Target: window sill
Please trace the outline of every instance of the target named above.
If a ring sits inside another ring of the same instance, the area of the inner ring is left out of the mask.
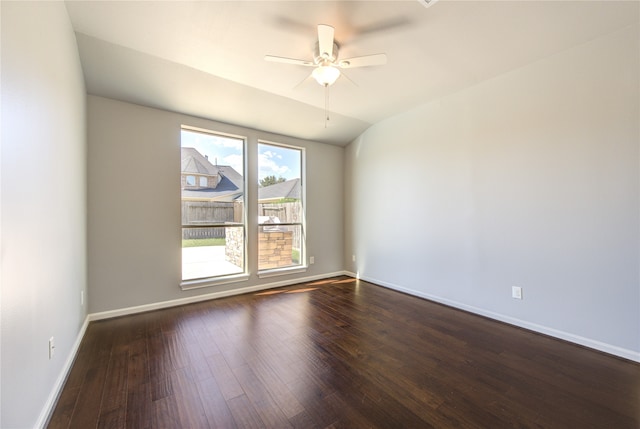
[[[306,266],[297,266],[293,267],[290,267],[277,269],[273,269],[258,271],[258,278],[265,278],[279,276],[292,274],[303,273],[307,271],[308,267]]]
[[[249,274],[244,273],[242,274],[232,275],[221,277],[207,278],[203,279],[185,280],[180,283],[180,288],[183,290],[188,290],[208,287],[220,285],[224,284],[235,283],[246,281],[250,278]]]

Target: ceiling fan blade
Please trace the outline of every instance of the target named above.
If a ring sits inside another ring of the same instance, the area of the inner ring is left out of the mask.
[[[346,73],[342,72],[341,71],[340,77],[343,77],[352,84],[357,87],[359,87],[359,85],[349,77]]]
[[[374,55],[369,55],[349,58],[341,60],[336,64],[342,68],[347,68],[362,67],[369,66],[382,65],[387,63],[387,58],[386,54],[372,54]]]
[[[267,61],[283,63],[296,65],[309,66],[313,66],[315,65],[312,61],[296,59],[289,58],[276,56],[267,55],[263,58]]]
[[[330,61],[333,55],[334,35],[334,28],[328,25],[320,24],[318,27],[318,47],[319,55],[324,58]]]
[[[304,84],[308,81],[312,80],[313,79],[312,74],[310,74],[308,75],[296,85],[291,89],[293,90],[297,90]]]
[[[387,32],[391,30],[396,30],[411,24],[411,21],[406,17],[390,17],[388,19],[371,23],[367,25],[355,28],[355,36],[358,37],[370,34],[383,32]]]

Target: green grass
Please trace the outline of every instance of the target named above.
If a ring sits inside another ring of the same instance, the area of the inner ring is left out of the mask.
[[[189,247],[213,246],[225,246],[225,238],[210,238],[206,239],[182,239],[182,248]]]

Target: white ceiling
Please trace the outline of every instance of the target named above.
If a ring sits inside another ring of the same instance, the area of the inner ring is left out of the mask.
[[[398,1],[104,1],[67,1],[68,12],[77,35],[79,50],[89,93],[305,139],[340,145],[347,144],[372,124],[401,112],[638,22],[638,1],[466,1],[442,0],[427,9],[416,0]],[[311,68],[263,61],[266,54],[311,60],[319,23],[334,25],[341,58],[386,52],[388,59],[387,65],[346,70],[354,84],[341,77],[330,89],[329,98],[331,118],[326,128],[324,118],[324,89],[308,77]]]

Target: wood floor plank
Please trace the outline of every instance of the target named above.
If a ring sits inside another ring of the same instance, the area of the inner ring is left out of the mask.
[[[118,353],[112,354],[108,364],[105,380],[104,388],[102,393],[103,397],[101,404],[101,412],[109,412],[115,409],[126,407],[129,353],[127,349]]]
[[[151,427],[159,429],[188,429],[181,425],[178,407],[175,397],[171,395],[155,401],[153,401],[152,408],[153,406]]]
[[[251,402],[254,408],[267,427],[274,428],[283,428],[281,429],[292,428],[287,418],[280,408],[270,395],[265,387],[250,367],[247,364],[246,366],[234,368],[233,371],[242,387],[247,397]]]
[[[304,408],[282,380],[277,375],[270,365],[266,364],[262,359],[256,359],[250,362],[250,368],[273,399],[275,403],[287,418],[291,418],[303,412]]]
[[[126,411],[125,413],[126,407],[120,408],[114,408],[108,411],[101,412],[99,418],[96,428],[99,429],[118,429],[124,427],[125,423]]]
[[[51,429],[57,429],[68,428],[73,414],[80,389],[80,387],[65,387],[59,397],[48,426]]]
[[[230,409],[237,427],[241,429],[263,429],[267,427],[258,414],[250,400],[244,395],[237,396],[227,401],[229,408]]]
[[[148,383],[150,378],[149,371],[149,363],[146,340],[142,337],[141,339],[132,340],[129,350],[127,368],[127,386],[130,388]]]
[[[101,393],[106,380],[105,378],[107,370],[107,361],[102,364],[98,363],[87,371],[84,382],[78,393],[78,397],[70,423],[69,427],[82,428],[96,427],[98,422],[101,406],[102,397]]]
[[[130,428],[147,429],[152,428],[153,416],[153,403],[151,397],[151,391],[149,383],[142,383],[128,386],[127,395],[127,412],[124,427]]]
[[[244,394],[244,390],[236,378],[223,355],[221,353],[207,357],[207,361],[221,391],[225,399],[228,400]]]
[[[640,429],[640,364],[629,361],[347,277],[335,278],[91,323],[87,329],[74,364],[51,417],[48,428],[245,428],[378,428],[401,427],[527,428]]]
[[[200,397],[200,393],[197,388],[196,382],[191,374],[190,368],[182,368],[172,373],[170,376],[175,387],[172,397],[177,405],[178,418],[180,427],[189,428],[208,428],[208,420]]]
[[[214,378],[199,381],[196,383],[210,428],[224,428],[233,429],[237,427],[228,405]]]

